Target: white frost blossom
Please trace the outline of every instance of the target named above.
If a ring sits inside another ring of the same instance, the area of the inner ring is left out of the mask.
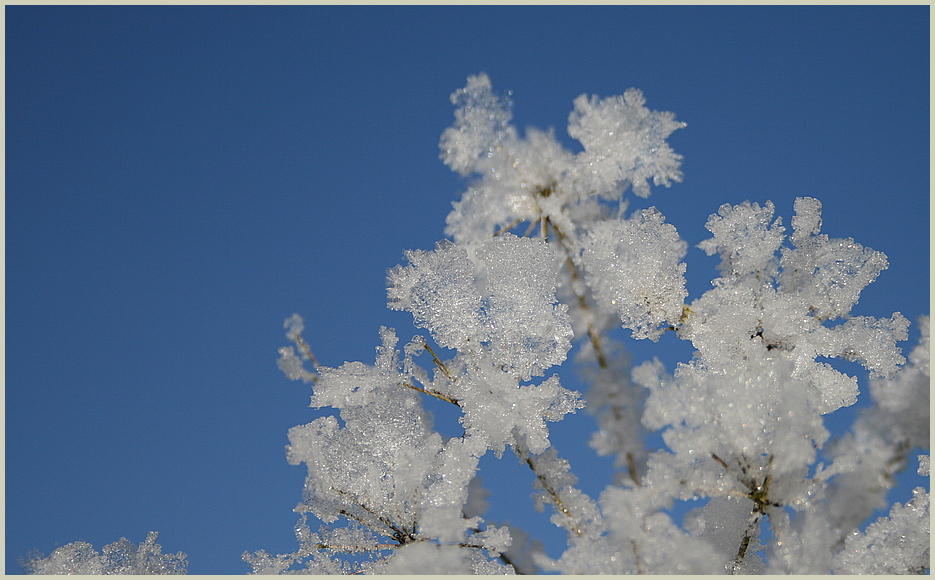
[[[619,190],[621,183],[631,183],[636,196],[649,197],[648,181],[652,180],[655,185],[669,185],[671,181],[681,181],[682,175],[679,169],[682,157],[674,153],[665,140],[674,130],[685,127],[685,123],[676,121],[672,113],[647,110],[642,92],[636,89],[629,89],[622,95],[601,100],[593,95],[589,98],[582,94],[574,102],[575,110],[569,115],[568,134],[582,143],[585,150],[576,157],[576,175],[581,181],[579,188],[601,192]]]
[[[486,241],[476,248],[459,246],[446,241],[440,242],[434,252],[411,251],[406,253],[410,266],[393,268],[389,276],[389,306],[394,309],[411,311],[418,325],[431,330],[433,337],[440,345],[467,353],[478,353],[486,349],[497,366],[526,380],[563,361],[569,348],[572,333],[566,307],[555,302],[555,273],[558,266],[553,255],[541,240],[521,238],[508,234]]]
[[[137,545],[124,538],[103,547],[99,554],[90,543],[78,541],[59,547],[47,557],[37,556],[25,563],[24,567],[28,573],[37,574],[124,575],[166,575],[187,573],[186,555],[181,552],[174,554],[162,554],[161,546],[156,541],[158,532],[149,532],[145,541]]]
[[[715,287],[690,305],[690,314],[679,333],[699,348],[700,358],[708,368],[732,368],[739,360],[782,357],[795,363],[793,377],[804,380],[814,387],[817,399],[812,404],[823,414],[854,403],[858,392],[856,377],[846,375],[815,359],[827,357],[859,362],[877,376],[891,376],[904,361],[895,343],[907,339],[908,321],[898,312],[888,319],[847,316],[858,294],[886,264],[885,257],[849,240],[833,240],[817,235],[820,205],[809,197],[796,200],[793,237],[794,248],[783,247],[781,260],[775,257],[785,238],[778,218],[771,224],[774,206],[769,202],[763,207],[746,202],[737,206],[724,205],[706,224],[714,236],[698,245],[709,254],[720,254],[722,277],[714,281]],[[824,324],[832,315],[845,321],[833,326]],[[804,283],[805,275],[813,276],[817,283]]]
[[[452,94],[452,103],[457,105],[455,125],[445,131],[440,142],[441,158],[450,168],[465,176],[476,175],[480,178],[455,206],[448,218],[447,233],[457,241],[476,242],[523,222],[534,224],[547,219],[552,227],[567,236],[576,236],[576,223],[604,215],[606,210],[597,200],[620,200],[622,192],[630,185],[639,197],[649,196],[648,181],[667,186],[682,179],[680,169],[681,157],[673,152],[665,140],[673,131],[686,126],[669,113],[648,110],[641,91],[630,89],[620,96],[601,99],[581,95],[574,102],[575,109],[569,117],[568,134],[583,144],[585,150],[575,155],[557,143],[553,131],[527,130],[523,139],[511,124],[511,104],[497,97],[487,76],[483,74],[468,78],[468,85]]]
[[[667,325],[677,324],[681,318],[684,300],[687,296],[684,275],[686,265],[681,261],[685,254],[686,244],[679,237],[674,227],[664,223],[662,214],[653,207],[627,220],[602,221],[594,225],[585,238],[582,258],[590,285],[594,290],[597,303],[604,309],[617,312],[625,328],[633,330],[633,337],[657,340]]]

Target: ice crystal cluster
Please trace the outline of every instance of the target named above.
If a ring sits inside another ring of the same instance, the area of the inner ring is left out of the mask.
[[[149,532],[145,541],[138,546],[124,538],[103,547],[100,554],[87,542],[77,541],[58,548],[47,557],[37,556],[29,560],[24,566],[27,573],[36,574],[112,575],[166,575],[187,573],[186,555],[182,553],[172,554],[162,554],[161,547],[156,541],[158,532]]]
[[[665,140],[684,125],[671,113],[650,110],[638,89],[605,99],[582,95],[575,100],[566,131],[583,146],[572,154],[549,132],[528,129],[523,137],[511,123],[511,102],[495,94],[487,75],[477,75],[452,94],[456,121],[440,138],[441,161],[472,182],[447,218],[447,237],[430,250],[411,250],[387,276],[388,307],[410,313],[424,333],[401,345],[394,330],[382,327],[374,364],[348,362],[336,369],[319,365],[303,337],[303,320],[296,314],[284,323],[293,346],[280,348],[280,369],[312,386],[311,406],[336,412],[290,430],[287,460],[308,469],[296,530],[299,547],[293,554],[244,553],[253,573],[507,574],[546,571],[581,574],[614,573],[917,573],[929,570],[929,494],[922,488],[862,530],[915,450],[929,448],[929,318],[919,319],[922,338],[906,362],[897,343],[907,340],[909,323],[899,312],[880,318],[850,315],[861,291],[889,265],[883,253],[821,233],[821,202],[810,197],[796,198],[788,230],[770,201],[722,205],[708,218],[701,250],[720,259],[719,276],[704,294],[688,303],[684,240],[655,207],[627,214],[626,190],[645,199],[651,186],[681,181],[680,158]],[[552,510],[552,522],[567,532],[567,548],[558,558],[548,558],[531,531],[487,521],[486,493],[476,472],[486,453],[511,454],[535,475],[533,506]],[[549,425],[585,407],[599,426],[590,443],[598,454],[616,456],[616,481],[595,499],[580,491],[571,465],[550,442]],[[635,339],[657,340],[666,332],[691,342],[695,355],[670,370],[656,359],[633,366],[613,331],[619,327]],[[75,543],[28,564],[34,572],[112,570],[88,545]],[[824,417],[856,402],[859,395],[873,400],[845,435],[830,440]],[[443,437],[423,404],[430,397],[457,408],[461,436]],[[860,395],[856,376],[828,363],[836,359],[860,364],[870,375],[870,393]],[[572,365],[588,386],[586,395],[564,388],[558,370]],[[660,432],[666,448],[649,452],[644,441],[647,432]],[[674,505],[691,500],[699,506],[677,517]],[[920,455],[919,472],[928,476],[928,455]],[[322,524],[313,532],[309,515]]]

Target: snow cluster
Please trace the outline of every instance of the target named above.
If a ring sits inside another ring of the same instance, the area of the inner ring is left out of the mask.
[[[897,503],[892,506],[889,516],[881,518],[868,526],[865,532],[855,531],[847,537],[844,549],[834,558],[835,572],[839,574],[922,574],[930,567],[930,494],[920,487],[913,490],[913,498],[904,505]]]
[[[545,218],[566,235],[573,235],[576,224],[589,222],[607,210],[598,200],[620,200],[624,190],[631,185],[637,196],[646,197],[649,193],[648,181],[665,186],[681,180],[680,159],[664,140],[675,130],[686,126],[669,113],[648,110],[641,92],[630,88],[624,95],[602,99],[582,95],[574,101],[575,109],[569,117],[568,134],[583,144],[583,151],[575,155],[557,143],[553,131],[527,130],[523,139],[511,123],[511,105],[495,96],[488,76],[482,74],[468,78],[468,85],[452,94],[452,102],[457,105],[455,126],[445,130],[440,142],[441,159],[454,170],[465,176],[476,175],[479,179],[455,206],[448,218],[447,234],[459,242],[477,242],[521,222],[535,223]]]
[[[565,305],[555,303],[555,286],[556,260],[543,241],[506,234],[486,241],[476,247],[466,247],[445,241],[439,243],[434,252],[410,251],[405,254],[411,265],[397,267],[390,271],[388,295],[390,308],[412,312],[417,325],[429,329],[439,345],[469,354],[488,352],[494,365],[526,380],[563,361],[569,348],[572,332]]]
[[[665,140],[674,130],[685,127],[685,123],[676,121],[674,114],[667,112],[652,112],[645,108],[645,99],[639,90],[630,88],[622,95],[599,100],[597,96],[579,96],[574,102],[574,111],[569,115],[568,134],[584,145],[584,152],[577,156],[577,176],[580,181],[577,187],[586,191],[608,192],[620,189],[622,183],[630,183],[636,196],[646,198],[650,193],[647,181],[652,180],[654,185],[670,186],[670,180],[681,181],[682,175],[680,171],[681,156],[674,153]]]
[[[382,343],[373,366],[351,361],[338,368],[317,367],[311,406],[339,409],[341,417],[327,416],[289,430],[288,461],[309,466],[303,500],[296,510],[330,524],[342,518],[350,522],[337,542],[333,533],[303,531],[303,548],[293,554],[272,557],[264,552],[244,555],[255,571],[285,571],[302,562],[311,573],[345,569],[347,564],[327,555],[344,552],[377,554],[395,545],[393,555],[358,564],[361,570],[395,573],[436,568],[479,573],[502,572],[503,565],[492,560],[511,546],[511,537],[506,527],[484,526],[472,486],[480,459],[489,449],[500,455],[508,445],[522,445],[526,453],[541,454],[550,447],[546,422],[559,420],[583,405],[577,393],[562,388],[556,375],[532,384],[524,384],[566,358],[572,332],[566,306],[558,303],[555,294],[556,259],[544,241],[505,234],[470,247],[443,241],[431,252],[407,251],[408,265],[391,269],[388,278],[388,305],[412,313],[416,324],[429,330],[436,344],[457,351],[452,359],[442,362],[423,337],[416,337],[400,351],[394,331],[381,328]],[[421,392],[459,406],[464,435],[444,440],[433,428],[420,400]],[[291,347],[281,350],[280,366],[291,378],[305,378],[301,359]],[[301,346],[301,318],[294,316],[286,321],[290,339]],[[434,364],[433,374],[420,366],[415,358],[430,351]]]
[[[156,541],[158,532],[149,532],[145,541],[137,546],[125,538],[104,546],[99,554],[88,542],[76,541],[56,549],[47,557],[35,556],[23,565],[27,573],[60,575],[67,574],[94,575],[150,575],[187,574],[186,555],[181,552],[174,554],[162,554],[161,546]]]
[[[890,377],[905,360],[895,343],[907,339],[908,322],[899,312],[886,319],[847,316],[861,290],[888,264],[882,253],[866,249],[851,240],[830,240],[824,235],[817,235],[820,219],[820,204],[812,198],[797,198],[791,240],[795,247],[782,247],[781,258],[775,256],[785,238],[779,218],[770,224],[775,206],[769,202],[762,208],[757,203],[723,207],[705,225],[715,236],[698,245],[709,254],[717,253],[721,258],[720,270],[723,277],[714,281],[715,287],[689,306],[691,313],[679,333],[700,350],[700,360],[707,368],[731,368],[738,361],[757,359],[785,359],[794,363],[794,378],[806,381],[813,390],[811,405],[823,415],[856,402],[857,380],[815,359],[825,357],[861,362],[874,375]],[[824,322],[839,317],[844,321],[831,327]]]
[[[669,324],[674,324],[680,319],[686,294],[684,273],[687,266],[681,261],[687,248],[672,225],[664,223],[664,218],[658,210],[652,208],[643,211],[629,219],[601,221],[593,225],[585,238],[582,258],[589,284],[593,289],[599,308],[618,313],[623,327],[632,330],[634,338],[650,338],[657,341]]]

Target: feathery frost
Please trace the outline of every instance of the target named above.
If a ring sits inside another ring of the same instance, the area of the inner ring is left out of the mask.
[[[680,158],[665,140],[684,125],[672,113],[652,111],[636,88],[608,98],[582,95],[574,100],[566,131],[584,147],[578,154],[561,147],[552,129],[519,132],[512,125],[511,101],[495,94],[488,76],[480,73],[451,95],[456,121],[440,137],[441,160],[471,183],[447,217],[447,236],[432,249],[405,251],[406,262],[387,272],[387,306],[411,313],[415,325],[427,331],[400,347],[394,329],[382,328],[374,363],[348,362],[336,368],[318,365],[302,335],[305,323],[295,314],[283,323],[292,346],[281,348],[278,364],[288,378],[312,385],[311,406],[335,412],[289,430],[287,460],[307,467],[294,552],[273,556],[262,550],[242,556],[255,573],[499,574],[550,571],[579,574],[804,573],[917,573],[929,570],[929,494],[922,488],[860,532],[875,509],[887,507],[886,494],[913,451],[929,447],[929,319],[920,317],[921,339],[906,362],[896,344],[907,339],[909,323],[899,312],[883,318],[850,315],[863,289],[888,267],[886,256],[852,241],[821,235],[821,203],[810,197],[797,198],[789,236],[771,202],[724,204],[705,223],[712,236],[697,247],[720,258],[719,275],[707,292],[686,305],[686,242],[653,206],[627,215],[626,189],[645,199],[653,186],[681,181]],[[551,559],[526,530],[485,521],[489,504],[477,473],[480,459],[491,450],[499,459],[508,449],[534,477],[532,508],[551,511],[551,522],[566,532],[567,550]],[[615,455],[619,471],[597,500],[580,491],[570,462],[552,445],[548,425],[586,406],[580,393],[563,388],[559,375],[574,342],[579,375],[588,386],[588,410],[599,426],[590,443],[600,455]],[[162,556],[153,534],[139,549],[123,540],[99,553],[80,541],[26,562],[28,570],[41,573],[184,572],[184,555]],[[658,340],[666,331],[691,342],[695,354],[669,371],[657,359],[632,367],[623,346],[609,334],[619,326],[635,339]],[[858,401],[858,378],[831,365],[834,360],[860,363],[870,375],[870,402],[843,436],[830,440],[824,416]],[[442,437],[423,404],[430,397],[457,408],[460,436]],[[643,437],[658,431],[666,447],[651,451]],[[685,500],[699,503],[681,518],[672,509]],[[922,455],[919,470],[928,476],[928,455]],[[309,517],[323,524],[313,533]]]

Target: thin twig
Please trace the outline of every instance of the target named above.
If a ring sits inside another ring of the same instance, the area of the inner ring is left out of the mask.
[[[448,379],[453,381],[454,380],[449,372],[447,368],[428,344],[423,344],[424,349],[430,353],[437,368],[439,368]]]
[[[590,309],[586,296],[578,292],[576,288],[576,282],[581,279],[579,271],[572,258],[572,249],[570,246],[571,242],[558,225],[546,217],[547,223],[551,223],[553,229],[565,254],[566,260],[566,267],[569,273],[571,280],[571,287],[578,300],[579,308],[583,311],[589,311]],[[597,361],[600,368],[604,369],[609,368],[600,340],[599,335],[593,324],[589,322],[587,330],[588,335],[594,349]]]
[[[460,402],[456,399],[443,394],[436,391],[432,391],[421,388],[417,386],[412,385],[408,383],[401,383],[406,387],[440,399],[445,401],[456,405],[460,407]]]
[[[523,221],[520,217],[514,220],[514,221],[498,230],[492,236],[497,237],[510,230],[516,226]]]
[[[546,477],[538,472],[536,465],[532,458],[527,456],[525,461],[532,470],[543,487],[543,488],[550,496],[557,510],[569,519],[573,521],[574,519],[569,509],[564,505],[559,496],[557,490],[555,490],[547,480]],[[583,535],[583,531],[576,526],[572,531],[575,535],[579,536]]]

